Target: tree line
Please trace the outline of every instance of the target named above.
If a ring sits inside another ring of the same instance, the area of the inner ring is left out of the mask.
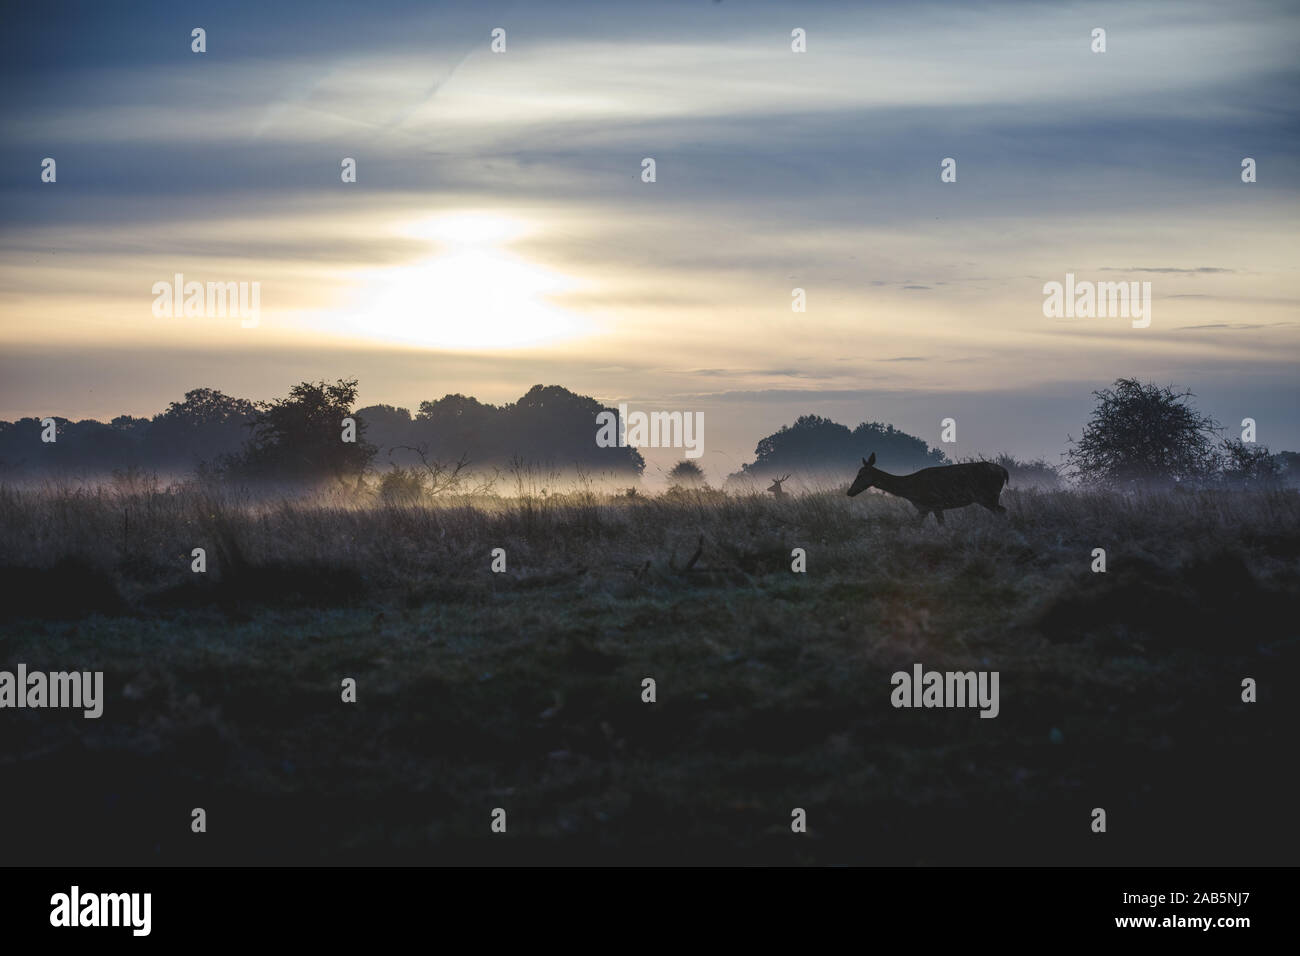
[[[208,388],[194,389],[152,418],[121,415],[109,421],[53,419],[52,426],[35,417],[0,423],[0,475],[81,472],[100,473],[136,469],[217,479],[279,481],[358,480],[378,469],[394,489],[464,490],[469,472],[525,463],[543,468],[576,469],[635,479],[645,471],[644,457],[633,447],[600,447],[595,441],[597,414],[615,410],[559,386],[536,385],[515,402],[497,406],[457,393],[421,403],[416,412],[386,404],[356,408],[357,379],[298,383],[280,400],[251,401]],[[1279,452],[1245,438],[1223,437],[1223,426],[1196,408],[1192,392],[1123,378],[1093,394],[1097,404],[1077,440],[1070,436],[1062,465],[1018,461],[1005,453],[993,459],[1011,471],[1013,483],[1053,486],[1067,479],[1082,485],[1125,487],[1198,484],[1268,487],[1300,478],[1300,454]],[[823,417],[807,414],[757,442],[753,460],[728,477],[728,486],[739,487],[783,473],[839,472],[874,451],[881,469],[901,473],[951,463],[948,457],[919,438],[881,422],[864,422],[852,429]],[[704,478],[695,462],[685,461],[670,472],[670,481],[699,485]]]
[[[54,441],[41,441],[48,428],[36,417],[0,423],[0,473],[84,471],[102,473],[131,468],[217,479],[291,481],[350,480],[371,469],[463,460],[485,468],[522,460],[539,467],[584,468],[637,477],[644,469],[644,460],[634,447],[597,447],[595,416],[606,409],[597,401],[556,386],[535,386],[517,401],[497,406],[458,394],[422,403],[416,413],[384,404],[356,409],[357,379],[302,383],[292,386],[286,398],[254,402],[207,388],[194,389],[153,418],[120,415],[110,421],[54,419]],[[350,436],[343,431],[346,418],[354,422]]]

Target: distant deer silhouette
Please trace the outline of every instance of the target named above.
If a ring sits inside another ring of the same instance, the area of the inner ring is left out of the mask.
[[[766,490],[772,494],[777,498],[783,498],[788,496],[786,492],[782,489],[782,484],[790,478],[790,474],[778,479],[774,479],[772,486]]]
[[[852,497],[871,487],[876,487],[911,502],[918,509],[920,524],[931,511],[940,525],[944,523],[943,511],[977,503],[998,515],[1007,511],[998,501],[1001,490],[1010,480],[1006,469],[992,462],[977,462],[927,468],[906,476],[894,475],[874,468],[876,457],[874,451],[868,459],[863,459],[863,465],[847,494]]]

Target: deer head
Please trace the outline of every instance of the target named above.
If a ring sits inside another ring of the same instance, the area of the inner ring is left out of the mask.
[[[786,494],[781,485],[790,478],[790,474],[778,479],[774,479],[772,485],[766,490],[776,497],[784,497]]]
[[[848,496],[852,497],[873,486],[876,481],[876,470],[874,466],[876,457],[873,451],[869,459],[863,458],[863,466],[859,471],[853,483],[847,492]]]

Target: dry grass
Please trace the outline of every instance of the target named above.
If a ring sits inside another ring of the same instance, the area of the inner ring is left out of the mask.
[[[630,498],[550,484],[515,495],[384,506],[367,497],[262,498],[190,487],[0,488],[0,562],[11,585],[0,641],[0,667],[105,669],[108,700],[98,723],[48,712],[6,711],[0,729],[8,811],[34,822],[12,851],[42,862],[480,862],[1255,863],[1294,860],[1295,828],[1284,825],[1296,795],[1282,743],[1294,731],[1300,495],[1209,493],[1138,498],[1064,492],[1005,492],[1005,520],[971,507],[918,529],[910,505],[879,495],[807,494],[781,501],[689,491]],[[975,711],[893,710],[889,675],[918,661],[930,668],[999,670],[1002,716],[981,721]],[[80,607],[68,566],[41,574],[73,555],[85,580],[111,583],[123,606]],[[213,831],[206,840],[188,833],[189,807],[206,807]],[[1093,806],[1108,808],[1112,832],[1098,837],[1087,829]],[[789,833],[790,808],[808,809],[810,834]],[[508,809],[509,835],[489,833],[489,810]],[[1260,703],[1240,703],[1240,679],[1259,680]],[[358,679],[359,703],[339,702],[342,677]],[[208,575],[189,572],[192,548],[208,549]],[[640,702],[642,677],[658,680],[658,703]],[[808,573],[791,573],[791,549],[806,549]],[[1107,549],[1108,574],[1088,570],[1096,547]],[[492,548],[506,549],[508,572],[490,572]]]

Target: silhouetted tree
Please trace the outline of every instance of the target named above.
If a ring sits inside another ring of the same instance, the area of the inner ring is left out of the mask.
[[[516,402],[498,407],[461,394],[450,394],[439,400],[422,402],[412,423],[410,444],[423,450],[429,461],[453,462],[468,458],[476,467],[505,466],[513,461],[524,464],[562,468],[580,467],[605,472],[640,474],[644,470],[645,460],[634,447],[600,447],[596,442],[598,413],[609,410],[592,398],[576,394],[563,387],[536,385]],[[408,456],[400,459],[410,464],[424,463]]]
[[[411,445],[414,439],[412,417],[408,409],[387,405],[374,405],[356,410],[355,415],[358,422],[364,422],[367,440],[377,447],[380,462],[393,462],[393,449],[403,446]]]
[[[144,417],[138,417],[127,415],[121,415],[111,419],[110,426],[115,429],[142,440],[147,434],[151,425],[151,419]]]
[[[357,393],[357,380],[338,379],[336,383],[306,382],[293,386],[288,398],[262,403],[252,427],[253,433],[242,456],[233,463],[236,472],[245,476],[278,480],[359,479],[377,452],[375,446],[364,440],[364,421],[356,421],[356,442],[343,442],[343,419],[354,416],[352,409]]]
[[[42,427],[40,418],[28,417],[9,422],[0,422],[0,462],[6,471],[28,470],[37,471],[57,462],[58,444],[42,444],[41,439]],[[66,435],[67,420],[56,418],[56,435]]]
[[[1134,379],[1118,379],[1112,387],[1094,392],[1098,402],[1078,441],[1071,439],[1066,459],[1073,474],[1086,484],[1153,486],[1208,477],[1217,466],[1213,433],[1220,427],[1213,419],[1198,412],[1188,400],[1194,397],[1190,391],[1176,392],[1170,387],[1143,384]]]
[[[51,416],[55,422],[56,442],[46,443],[40,439],[45,428],[39,418],[24,418],[12,423],[0,423],[0,462],[7,471],[27,470],[35,472],[66,471],[106,473],[114,469],[132,466],[138,456],[139,438],[112,426],[89,418],[75,422],[59,416]]]
[[[686,486],[696,486],[704,484],[705,476],[701,467],[692,460],[684,459],[676,464],[668,473],[669,480],[675,484]]]
[[[1224,482],[1235,487],[1248,488],[1272,487],[1281,483],[1284,469],[1280,456],[1273,456],[1267,447],[1252,443],[1246,443],[1238,439],[1225,439],[1222,444],[1222,456],[1221,471]]]
[[[929,448],[924,440],[880,422],[861,423],[853,432],[853,439],[856,445],[877,453],[879,467],[885,469],[914,470],[948,463],[948,458],[941,450]]]
[[[1040,458],[1030,461],[1020,461],[1008,453],[1001,453],[992,460],[1007,470],[1010,477],[1010,485],[1022,488],[1055,489],[1061,485],[1061,475],[1058,468]]]
[[[194,389],[150,420],[122,414],[106,425],[90,419],[79,423],[56,417],[58,442],[41,443],[42,424],[38,417],[0,423],[0,465],[7,473],[66,470],[71,467],[106,472],[118,468],[140,467],[161,471],[195,470],[203,477],[233,476],[296,479],[358,473],[382,447],[385,466],[428,469],[430,463],[453,470],[459,477],[458,488],[476,488],[497,468],[514,459],[533,465],[640,475],[646,462],[635,448],[598,446],[596,415],[607,410],[595,400],[556,386],[536,386],[515,403],[499,407],[459,394],[421,403],[414,418],[407,409],[379,404],[351,412],[357,381],[340,381],[333,385],[307,382],[294,387],[288,399],[257,403],[208,388]],[[350,414],[357,420],[357,444],[341,442],[341,421]]]
[[[182,401],[170,403],[167,410],[156,416],[142,432],[146,451],[143,459],[156,466],[190,468],[204,461],[213,462],[238,452],[249,437],[249,429],[257,417],[257,405],[249,400],[229,396],[215,389],[200,388],[187,391]]]
[[[863,423],[852,430],[827,418],[815,415],[805,415],[758,442],[754,462],[742,465],[741,471],[729,477],[728,481],[748,477],[765,480],[777,474],[823,470],[842,471],[856,469],[862,458],[874,451],[881,469],[905,473],[946,462],[947,458],[941,451],[929,449],[923,440],[880,422]]]
[[[503,461],[510,456],[511,450],[500,447],[496,439],[501,423],[501,412],[497,407],[460,394],[449,394],[438,400],[421,402],[410,432],[412,440],[406,443],[424,448],[435,460],[460,459],[463,455],[476,462]]]
[[[170,403],[167,410],[154,419],[155,423],[168,422],[195,428],[207,425],[219,425],[247,421],[255,415],[257,410],[254,402],[229,396],[217,390],[206,388],[198,388],[186,392],[182,401]]]
[[[1300,453],[1289,451],[1283,451],[1275,454],[1274,459],[1279,465],[1282,480],[1287,483],[1300,483]]]

